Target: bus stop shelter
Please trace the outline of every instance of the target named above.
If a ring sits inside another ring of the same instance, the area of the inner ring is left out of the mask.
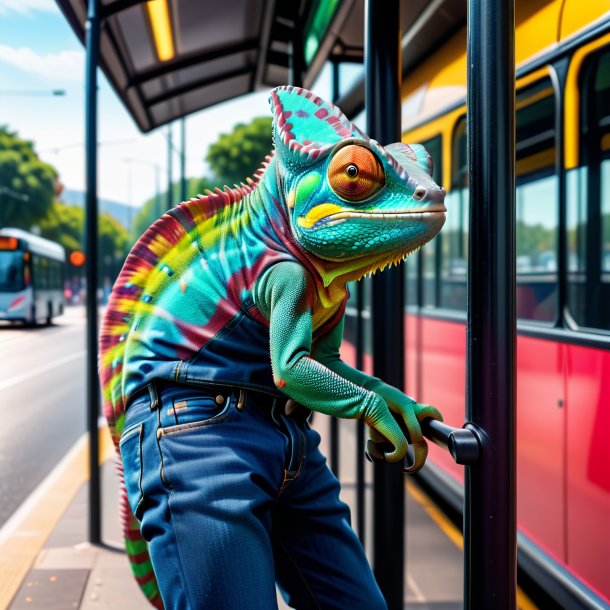
[[[516,556],[514,402],[515,323],[514,220],[514,0],[412,0],[303,0],[285,3],[275,0],[226,0],[222,3],[192,0],[56,0],[69,23],[86,47],[86,139],[88,286],[97,286],[97,67],[101,68],[140,129],[147,132],[197,111],[245,94],[287,83],[311,88],[326,61],[364,63],[363,77],[339,99],[338,69],[333,71],[335,100],[350,117],[365,108],[368,134],[384,144],[401,139],[401,80],[441,42],[468,21],[468,113],[471,214],[469,270],[468,357],[469,366],[466,426],[462,429],[428,425],[427,436],[450,449],[457,462],[466,464],[465,540],[465,606],[471,608],[515,608]],[[404,493],[402,468],[379,463],[375,470],[374,570],[391,609],[403,607],[402,565],[404,557],[402,536],[395,535],[404,528]],[[399,269],[375,277],[373,289],[374,373],[396,386],[403,388],[403,279]],[[97,291],[87,290],[88,414],[90,437],[90,541],[101,542],[97,430],[100,397],[97,376]]]

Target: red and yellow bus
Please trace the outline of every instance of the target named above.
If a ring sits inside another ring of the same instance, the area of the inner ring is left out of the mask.
[[[517,312],[518,316],[517,365],[518,516],[520,561],[565,607],[610,607],[610,37],[610,2],[606,0],[517,0],[516,9],[517,114],[516,127]],[[424,143],[435,161],[435,180],[447,188],[447,223],[438,237],[405,263],[406,283],[406,391],[421,402],[438,406],[451,426],[462,427],[465,413],[468,222],[468,172],[466,138],[466,28],[447,40],[403,81],[403,141]],[[454,464],[447,453],[433,446],[423,475],[456,506],[462,494],[463,468]],[[355,320],[348,315],[346,355],[354,339]],[[363,318],[369,318],[365,301]]]

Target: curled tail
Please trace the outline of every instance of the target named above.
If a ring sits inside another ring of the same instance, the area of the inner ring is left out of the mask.
[[[163,610],[164,607],[148,550],[148,545],[140,533],[140,525],[134,516],[129,505],[124,480],[122,463],[119,456],[117,460],[117,466],[120,476],[121,513],[125,546],[132,571],[141,590],[153,607]]]

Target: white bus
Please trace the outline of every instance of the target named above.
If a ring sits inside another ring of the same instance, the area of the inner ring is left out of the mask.
[[[12,228],[0,229],[0,320],[19,321],[34,325],[40,322],[51,323],[53,317],[63,313],[64,303],[64,268],[66,258],[64,248],[56,243],[21,230]]]

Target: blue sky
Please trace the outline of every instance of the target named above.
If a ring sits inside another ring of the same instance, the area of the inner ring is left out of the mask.
[[[53,0],[0,0],[0,124],[5,124],[25,138],[33,140],[41,157],[55,166],[60,171],[60,179],[67,188],[84,190],[84,161],[82,144],[84,140],[84,50]],[[155,193],[154,170],[148,163],[167,167],[166,137],[167,127],[146,135],[142,135],[100,71],[99,107],[100,111],[99,130],[99,196],[138,206]],[[240,98],[193,115],[187,119],[187,175],[200,176],[205,173],[203,158],[209,144],[215,141],[219,134],[231,130],[236,115],[243,121],[269,113],[266,91]],[[15,91],[65,89],[66,95],[62,97],[17,95],[9,93]],[[329,96],[329,70],[324,70],[316,86],[315,91],[323,97]],[[179,140],[179,127],[174,125],[174,143]],[[174,157],[174,177],[178,177],[178,160]],[[163,175],[162,186],[167,182]]]

